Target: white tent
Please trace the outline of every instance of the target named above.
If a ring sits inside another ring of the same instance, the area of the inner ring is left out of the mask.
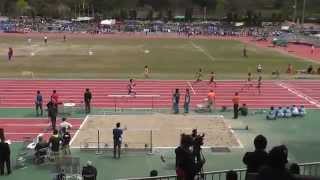
[[[99,23],[102,25],[112,25],[116,24],[116,20],[114,19],[105,19],[107,20],[103,20]]]

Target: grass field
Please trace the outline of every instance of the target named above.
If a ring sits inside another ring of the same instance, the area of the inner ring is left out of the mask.
[[[199,68],[203,68],[205,74],[215,70],[218,79],[235,79],[244,78],[248,71],[255,72],[257,64],[262,64],[265,73],[264,78],[270,78],[271,72],[278,69],[283,73],[286,69],[289,63],[293,64],[295,69],[305,69],[312,63],[295,58],[270,50],[248,45],[248,58],[242,57],[242,53],[244,44],[238,41],[228,40],[222,40],[168,39],[155,39],[133,38],[126,39],[122,38],[99,38],[94,36],[86,38],[68,39],[67,42],[62,42],[62,38],[49,38],[48,45],[44,45],[41,37],[37,38],[33,37],[31,45],[27,44],[27,36],[23,37],[2,37],[0,44],[0,53],[2,56],[0,63],[0,77],[21,77],[22,71],[30,71],[34,73],[36,77],[45,78],[126,78],[130,77],[137,78],[143,78],[143,69],[146,64],[151,68],[151,78],[158,79],[194,79],[194,74]],[[6,56],[8,47],[13,47],[15,55],[14,59],[11,63],[6,60]],[[91,49],[94,55],[90,56],[88,52]],[[150,53],[144,53],[147,49]],[[34,56],[30,55],[34,52]]]

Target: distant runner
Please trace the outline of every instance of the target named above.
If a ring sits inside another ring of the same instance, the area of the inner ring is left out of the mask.
[[[136,95],[136,91],[135,93],[134,89],[136,85],[133,80],[134,79],[130,79],[129,81],[128,88],[128,95]]]

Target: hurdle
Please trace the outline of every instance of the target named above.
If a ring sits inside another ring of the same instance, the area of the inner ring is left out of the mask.
[[[110,98],[113,98],[114,104],[114,111],[117,112],[117,109],[120,108],[118,104],[119,101],[121,101],[121,99],[126,99],[126,100],[130,99],[145,98],[150,98],[151,100],[151,110],[155,109],[154,108],[154,104],[155,98],[160,98],[160,95],[123,95],[115,94],[111,94],[107,96]]]

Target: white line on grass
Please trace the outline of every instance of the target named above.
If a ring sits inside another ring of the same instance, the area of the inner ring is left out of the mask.
[[[196,44],[192,41],[190,41],[191,45],[196,49],[201,52],[206,56],[212,61],[214,62],[215,60],[216,59],[205,50],[201,47]]]
[[[305,100],[311,104],[317,107],[318,108],[320,108],[320,102],[317,100],[301,92],[300,92],[297,90],[284,83],[281,82],[276,84],[283,88],[287,90],[293,94]]]
[[[82,129],[83,127],[87,122],[89,118],[89,116],[88,114],[82,123],[79,128],[76,132],[72,139],[71,140],[69,144],[71,146],[74,140],[75,140],[79,133]]]
[[[196,93],[191,83],[188,81],[187,83],[191,89],[194,95],[196,95]]]

